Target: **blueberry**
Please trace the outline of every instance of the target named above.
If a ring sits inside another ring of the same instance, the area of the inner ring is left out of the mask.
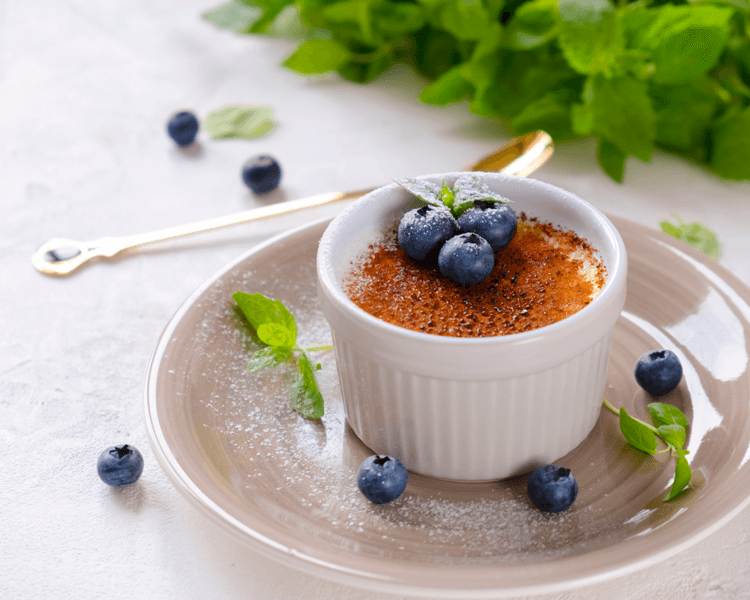
[[[383,504],[393,501],[402,494],[407,484],[408,475],[406,469],[401,461],[393,457],[385,455],[374,455],[365,459],[359,467],[357,475],[357,484],[364,496],[374,503]]]
[[[635,370],[635,377],[638,384],[648,393],[655,396],[660,396],[666,394],[676,388],[682,377],[683,372],[681,364],[677,356],[671,350],[655,350],[641,356],[636,363]]]
[[[527,490],[532,503],[540,510],[551,513],[561,512],[569,508],[575,501],[578,491],[578,484],[569,469],[554,465],[544,465],[534,470],[529,479]]]
[[[517,228],[517,219],[514,211],[509,205],[505,204],[475,201],[475,206],[462,214],[458,219],[458,223],[462,232],[473,232],[486,239],[494,252],[506,247],[515,236]]]
[[[199,123],[196,117],[193,113],[187,111],[183,111],[174,115],[169,121],[167,125],[167,130],[170,137],[175,141],[178,146],[183,147],[189,146],[194,142],[199,128]]]
[[[281,170],[279,164],[273,157],[265,155],[261,155],[248,159],[242,167],[242,178],[245,184],[256,194],[261,194],[269,192],[277,188],[279,185],[281,177]]]
[[[485,280],[492,270],[494,265],[494,254],[490,245],[484,238],[474,233],[463,233],[453,237],[446,242],[441,249],[438,258],[438,263],[441,273],[457,283],[464,285],[479,283]]]
[[[456,220],[447,208],[427,205],[408,211],[401,219],[398,230],[398,240],[401,247],[413,260],[422,261],[432,252],[438,249],[450,238],[458,232],[458,224]]]
[[[97,462],[97,468],[98,474],[102,481],[108,485],[118,488],[126,487],[136,482],[142,474],[144,464],[142,454],[134,447],[127,444],[109,447],[100,455]]]

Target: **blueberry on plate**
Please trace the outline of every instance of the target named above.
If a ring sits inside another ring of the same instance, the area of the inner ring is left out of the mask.
[[[492,270],[494,265],[494,254],[490,245],[484,238],[474,233],[463,233],[455,236],[448,240],[442,247],[438,256],[438,265],[441,273],[452,280],[462,285],[469,285],[479,283],[485,280]]]
[[[670,350],[661,349],[648,352],[639,358],[635,366],[635,377],[637,382],[645,391],[654,396],[661,396],[675,389],[682,378],[683,370],[678,357]]]
[[[400,460],[391,456],[383,455],[374,455],[367,458],[361,463],[357,475],[357,483],[360,490],[372,503],[385,504],[398,498],[403,492],[407,484],[408,477],[406,468]]]
[[[275,190],[279,185],[281,178],[281,169],[279,164],[273,157],[266,155],[261,155],[248,159],[242,167],[242,178],[244,183],[256,194],[263,194]]]
[[[540,510],[551,513],[561,512],[569,508],[575,501],[578,491],[578,484],[569,469],[556,465],[543,465],[534,470],[530,477],[527,488],[528,494],[534,506]]]
[[[450,238],[458,232],[458,224],[456,220],[447,208],[428,204],[409,211],[403,215],[398,228],[398,242],[402,249],[414,260],[422,261],[432,252],[438,249]]]
[[[124,444],[108,448],[100,455],[97,462],[97,471],[100,478],[104,483],[113,487],[120,488],[133,484],[139,479],[142,473],[144,464],[142,455],[135,447],[128,444]]]
[[[167,125],[167,130],[169,135],[179,147],[184,147],[191,145],[196,138],[199,127],[199,123],[196,117],[193,113],[187,111],[183,111],[174,115],[169,121]]]
[[[517,230],[517,218],[512,208],[506,204],[475,201],[474,206],[462,214],[458,219],[458,223],[462,232],[470,232],[475,233],[487,240],[494,253],[505,247],[513,240]]]

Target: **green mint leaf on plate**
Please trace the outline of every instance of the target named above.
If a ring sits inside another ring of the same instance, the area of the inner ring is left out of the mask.
[[[324,402],[315,377],[314,372],[318,368],[313,368],[305,352],[301,352],[298,358],[298,362],[299,372],[290,390],[290,398],[293,410],[298,412],[305,417],[311,419],[316,419],[324,416]]]
[[[660,225],[663,232],[687,243],[713,259],[718,259],[721,251],[717,234],[707,227],[697,222],[686,223],[681,220],[679,216],[675,214],[676,224],[666,220],[661,220]]]
[[[314,372],[322,367],[317,363],[313,367],[304,349],[297,347],[297,325],[293,315],[281,302],[257,293],[236,292],[232,296],[244,319],[256,332],[255,340],[265,346],[252,354],[247,366],[248,373],[265,368],[274,367],[283,363],[293,365],[296,369],[294,380],[289,389],[289,396],[292,409],[309,419],[319,419],[324,413],[324,401],[316,380]],[[318,346],[308,350],[313,351],[331,350],[332,346]]]
[[[654,454],[658,444],[654,430],[640,420],[634,418],[628,414],[624,407],[619,410],[620,420],[620,429],[629,444],[640,451],[650,454]]]
[[[295,335],[284,325],[274,322],[262,323],[258,326],[257,331],[258,338],[264,343],[270,346],[293,348],[295,344]]]
[[[686,431],[684,427],[676,424],[672,424],[670,425],[662,425],[657,428],[657,434],[663,441],[676,450],[682,449],[686,438]]]
[[[251,373],[264,368],[274,367],[291,359],[293,355],[291,348],[267,346],[254,352],[249,361],[247,367],[247,371]]]
[[[663,501],[670,501],[677,497],[689,484],[692,476],[690,467],[687,459],[683,456],[678,456],[675,469],[675,477],[671,489]]]
[[[213,139],[240,138],[257,138],[267,134],[275,127],[275,121],[273,117],[273,108],[257,106],[231,105],[212,112],[206,117],[203,125]]]
[[[409,178],[411,179],[397,179],[393,181],[401,186],[422,201],[435,206],[442,206],[442,188],[432,183]]]
[[[657,402],[653,402],[648,405],[649,412],[652,420],[655,426],[659,427],[663,425],[671,425],[675,424],[684,428],[688,428],[688,421],[684,414],[676,407],[665,403]]]
[[[442,203],[448,208],[451,209],[454,203],[455,197],[453,192],[447,185],[444,180],[441,185],[441,191],[440,189]]]
[[[291,346],[296,345],[297,326],[294,317],[288,309],[279,301],[268,298],[259,293],[253,294],[242,292],[237,292],[231,296],[235,301],[248,321],[257,332],[259,325],[273,323],[284,327],[291,333],[293,340]]]

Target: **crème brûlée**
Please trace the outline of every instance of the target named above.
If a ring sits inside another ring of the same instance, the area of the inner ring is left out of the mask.
[[[366,250],[352,262],[351,268],[343,280],[343,290],[354,303],[368,313],[391,324],[416,331],[437,335],[459,337],[485,337],[505,335],[532,330],[557,322],[583,309],[599,294],[606,280],[607,272],[595,249],[586,240],[575,233],[521,214],[518,218],[518,231],[508,246],[496,252],[493,270],[483,282],[466,286],[457,284],[441,274],[433,265],[415,262],[399,247],[394,229],[369,245]]]

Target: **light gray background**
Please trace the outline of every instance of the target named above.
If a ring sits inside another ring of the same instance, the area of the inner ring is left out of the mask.
[[[44,240],[59,236],[86,239],[140,232],[227,214],[262,204],[322,192],[375,186],[399,177],[461,169],[493,150],[506,137],[496,123],[473,116],[464,106],[428,107],[416,101],[421,85],[411,73],[399,68],[364,87],[329,76],[307,81],[278,66],[295,41],[235,36],[199,19],[222,0],[6,0],[0,3],[0,353],[0,588],[1,598],[307,599],[371,600],[395,597],[339,585],[303,574],[249,551],[198,513],[172,488],[154,460],[145,435],[142,403],[145,372],[157,337],[181,302],[207,277],[237,255],[271,235],[339,210],[326,209],[241,227],[182,245],[94,265],[69,278],[53,279],[33,271],[29,256]],[[596,165],[594,144],[584,141],[561,146],[537,177],[576,192],[603,210],[653,227],[675,210],[685,221],[698,220],[719,232],[723,249],[720,262],[750,285],[750,184],[727,183],[684,161],[657,153],[649,166],[631,159],[623,186],[608,180]],[[750,598],[750,509],[681,555],[638,573],[547,598],[676,599]],[[202,132],[198,145],[180,152],[165,134],[165,122],[176,109],[189,108],[201,115],[229,103],[262,104],[274,107],[279,125],[271,135],[255,141],[212,141]],[[142,450],[147,464],[140,484],[119,493],[109,489],[95,475],[96,456],[107,446],[128,441]],[[253,197],[239,180],[244,159],[261,152],[276,155],[285,169],[282,189],[262,200]]]

